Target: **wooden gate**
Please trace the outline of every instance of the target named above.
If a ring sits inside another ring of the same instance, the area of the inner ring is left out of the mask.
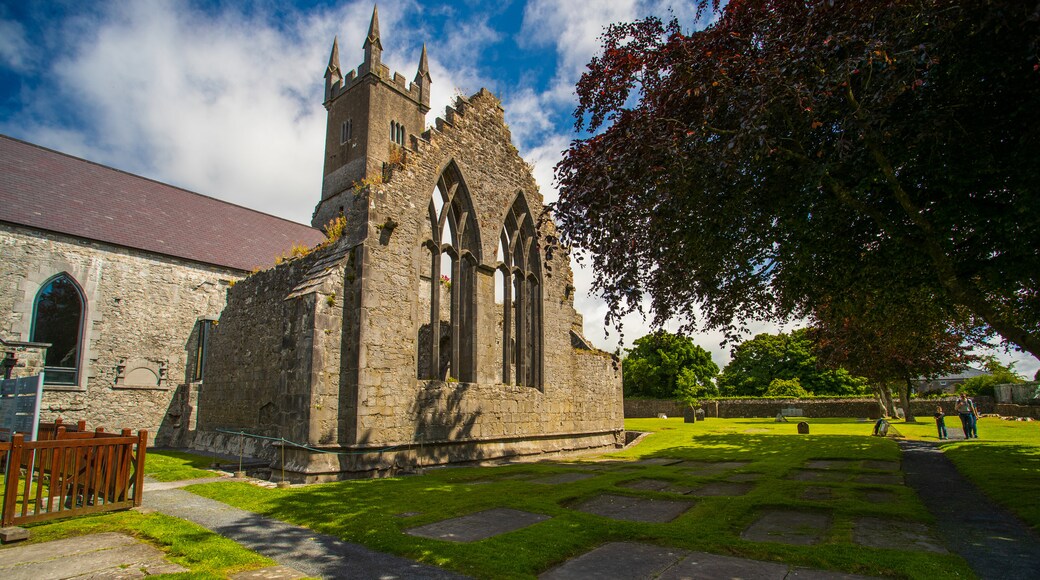
[[[94,432],[66,432],[65,427],[58,427],[52,440],[24,441],[24,436],[17,433],[10,442],[0,442],[0,453],[8,457],[3,493],[2,514],[0,526],[4,527],[64,517],[124,509],[141,505],[147,440],[147,430],[134,435],[127,428],[120,434],[105,433],[100,429]]]

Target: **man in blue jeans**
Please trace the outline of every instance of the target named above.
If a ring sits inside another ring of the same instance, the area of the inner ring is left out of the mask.
[[[973,402],[965,393],[961,393],[960,398],[955,405],[955,409],[958,414],[962,424],[966,438],[978,438],[977,429],[977,412]]]

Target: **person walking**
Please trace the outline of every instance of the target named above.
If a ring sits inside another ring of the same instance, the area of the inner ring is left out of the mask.
[[[976,412],[974,404],[972,400],[968,398],[966,394],[962,392],[955,406],[955,410],[960,418],[966,439],[977,437],[977,432],[975,423],[976,417]]]
[[[940,440],[946,440],[948,436],[947,430],[945,424],[945,415],[941,406],[937,406],[936,412],[934,416],[936,423],[938,434]]]
[[[972,438],[978,439],[978,425],[979,413],[972,398],[966,398],[970,414],[970,422],[972,434]]]

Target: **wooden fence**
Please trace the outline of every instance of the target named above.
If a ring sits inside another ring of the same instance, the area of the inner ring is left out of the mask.
[[[127,428],[120,434],[106,433],[101,429],[94,431],[67,431],[65,427],[58,425],[51,438],[35,441],[25,441],[22,434],[15,434],[10,442],[0,442],[0,455],[6,455],[8,460],[4,482],[0,527],[4,527],[64,517],[124,509],[141,505],[148,431],[140,431],[136,436]]]

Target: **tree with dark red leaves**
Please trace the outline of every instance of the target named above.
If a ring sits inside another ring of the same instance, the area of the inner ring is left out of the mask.
[[[891,0],[845,1],[733,0],[724,7],[702,0],[701,13],[717,15],[715,23],[698,33],[652,18],[610,27],[603,37],[604,46],[578,84],[577,126],[592,136],[574,141],[556,169],[561,199],[551,208],[560,228],[562,242],[592,256],[596,288],[608,300],[611,323],[649,297],[656,324],[674,317],[692,324],[700,311],[703,325],[738,335],[748,320],[808,317],[861,279],[913,291],[881,293],[890,305],[909,308],[924,295],[940,321],[951,322],[965,311],[985,330],[1038,357],[1040,353],[1040,5],[1034,0]]]

